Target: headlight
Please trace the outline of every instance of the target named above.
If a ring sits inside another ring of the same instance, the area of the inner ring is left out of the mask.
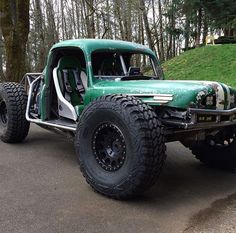
[[[209,95],[205,97],[202,102],[202,105],[207,106],[214,106],[216,103],[216,99],[215,95]]]
[[[206,99],[206,105],[210,106],[214,105],[214,96],[207,96]]]

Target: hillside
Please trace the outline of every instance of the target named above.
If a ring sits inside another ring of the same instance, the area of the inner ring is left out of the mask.
[[[208,46],[187,51],[179,56],[172,59],[168,61],[163,64],[163,68],[165,75],[165,79],[175,79],[182,80],[180,79],[189,80],[208,80],[222,82],[232,86],[236,87],[236,45],[222,45]]]

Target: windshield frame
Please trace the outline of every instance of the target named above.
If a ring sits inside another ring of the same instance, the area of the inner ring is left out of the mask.
[[[141,76],[145,78],[142,80],[148,80],[147,77],[150,77],[150,79],[161,80],[165,79],[164,78],[164,77],[160,64],[157,59],[157,57],[149,53],[146,53],[142,51],[120,51],[112,50],[108,51],[108,50],[103,51],[101,50],[97,50],[99,51],[94,51],[91,55],[91,62],[93,59],[93,55],[96,53],[107,53],[105,52],[116,54],[120,57],[119,58],[121,64],[122,70],[124,75],[108,75],[94,74],[93,63],[91,67],[92,68],[92,72],[94,79],[94,81],[99,81],[103,80],[110,81],[122,81],[123,76],[124,77],[133,77],[133,80],[135,80],[135,76],[129,76],[126,65],[124,59],[123,54],[127,53],[134,54],[144,55],[147,56],[150,62],[150,66],[152,69],[154,75],[146,76],[148,75],[140,75],[136,76],[139,77],[138,80],[142,79],[140,78]],[[125,80],[125,79],[123,80],[124,82]]]

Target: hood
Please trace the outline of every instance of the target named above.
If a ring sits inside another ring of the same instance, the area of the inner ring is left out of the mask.
[[[126,94],[135,96],[139,97],[151,105],[166,105],[172,107],[182,108],[187,109],[189,106],[194,107],[203,108],[206,106],[202,106],[202,102],[206,96],[213,95],[215,99],[215,109],[228,109],[231,107],[232,97],[236,98],[236,91],[230,87],[224,84],[216,82],[204,81],[187,81],[165,80],[144,80],[140,81],[101,81],[95,84],[90,90],[94,92],[90,97],[97,97],[102,95],[115,94]]]

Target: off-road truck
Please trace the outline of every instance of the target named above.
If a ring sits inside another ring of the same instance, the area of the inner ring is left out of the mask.
[[[177,81],[165,80],[158,60],[153,51],[142,45],[122,41],[87,39],[79,39],[60,42],[52,47],[49,53],[46,66],[42,73],[27,73],[21,83],[0,83],[0,136],[2,141],[8,143],[22,142],[28,134],[30,123],[34,123],[44,128],[53,130],[74,136],[74,144],[81,171],[89,184],[98,192],[110,197],[119,199],[131,197],[141,193],[151,187],[162,170],[165,160],[165,142],[178,141],[191,150],[197,159],[209,166],[234,169],[236,165],[236,142],[235,138],[236,118],[236,90],[222,83],[201,81]]]

